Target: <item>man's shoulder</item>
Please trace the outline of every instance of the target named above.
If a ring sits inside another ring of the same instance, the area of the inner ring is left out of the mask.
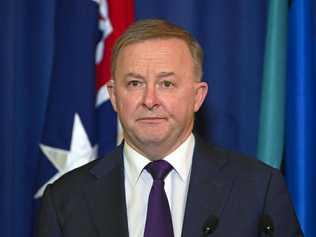
[[[280,173],[278,170],[264,163],[256,158],[246,154],[236,151],[225,148],[220,146],[208,144],[201,139],[199,139],[198,142],[199,149],[203,149],[202,154],[206,154],[204,158],[210,161],[210,162],[214,162],[221,163],[221,169],[225,172],[233,174],[238,174],[248,176],[267,175],[271,175]]]
[[[120,163],[118,156],[121,152],[121,148],[117,147],[111,152],[102,157],[96,159],[84,165],[72,170],[68,172],[62,176],[52,184],[50,184],[50,189],[55,192],[69,193],[70,190],[75,191],[79,189],[84,185],[97,179],[103,173],[111,169],[116,165]]]

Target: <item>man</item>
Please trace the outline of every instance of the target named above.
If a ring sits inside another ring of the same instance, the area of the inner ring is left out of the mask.
[[[141,237],[219,236],[233,237],[274,236],[282,237],[299,236],[301,232],[284,183],[279,172],[253,159],[249,159],[237,154],[209,146],[192,133],[195,112],[199,110],[207,94],[207,83],[202,81],[202,51],[198,43],[189,33],[178,27],[162,20],[143,20],[135,23],[123,34],[114,47],[112,58],[112,79],[107,86],[113,107],[117,112],[123,128],[124,142],[109,155],[73,171],[67,174],[52,185],[48,186],[43,198],[37,233],[39,237],[92,237],[96,236],[119,237],[124,236]]]

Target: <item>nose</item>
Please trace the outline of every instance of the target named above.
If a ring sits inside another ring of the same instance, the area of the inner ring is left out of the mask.
[[[155,86],[153,85],[148,85],[144,93],[143,103],[146,108],[150,110],[152,110],[156,107],[159,106],[159,101],[157,97],[156,90]]]

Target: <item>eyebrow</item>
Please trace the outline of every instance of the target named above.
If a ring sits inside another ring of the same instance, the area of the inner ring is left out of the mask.
[[[138,79],[143,79],[145,78],[141,75],[137,73],[129,72],[131,73],[127,73],[124,78],[129,78],[130,77]]]
[[[124,79],[128,78],[132,77],[130,78],[140,79],[144,80],[146,78],[140,74],[132,72],[130,72],[126,74],[124,78],[126,78]],[[167,77],[173,76],[177,75],[173,72],[163,72],[159,73],[157,77],[159,78],[157,79],[161,79]]]
[[[158,74],[158,77],[159,79],[172,76],[175,76],[175,73],[173,72],[162,72]]]

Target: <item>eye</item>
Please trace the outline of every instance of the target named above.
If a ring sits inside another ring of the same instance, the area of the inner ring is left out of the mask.
[[[138,87],[142,86],[143,83],[140,81],[136,80],[133,80],[129,81],[127,85],[129,86],[127,87]]]
[[[174,83],[172,81],[166,80],[162,80],[164,81],[161,81],[160,85],[161,83],[161,87],[166,88],[170,88],[174,87]]]

